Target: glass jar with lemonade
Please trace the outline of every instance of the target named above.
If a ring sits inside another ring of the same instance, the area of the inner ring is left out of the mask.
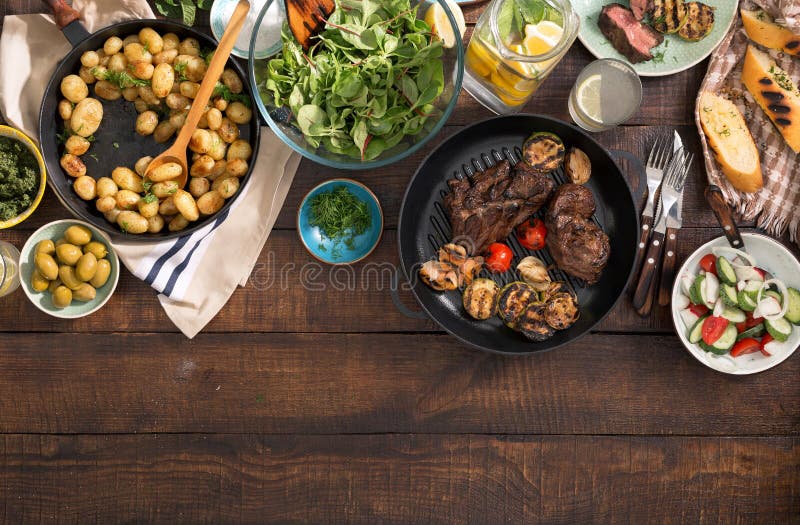
[[[497,114],[517,113],[530,98],[572,45],[578,33],[579,21],[568,0],[493,0],[482,14],[476,25],[466,53],[464,87],[477,100]]]

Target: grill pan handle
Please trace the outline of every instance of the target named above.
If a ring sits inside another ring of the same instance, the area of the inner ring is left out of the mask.
[[[80,13],[63,0],[45,0],[53,11],[56,24],[68,40],[72,47],[76,47],[79,43],[89,36],[90,34],[80,21]]]
[[[642,202],[647,189],[645,168],[641,160],[630,152],[619,150],[609,150],[610,155],[614,158],[615,161],[619,166],[620,160],[627,160],[630,166],[638,175],[638,180],[635,191],[631,190],[637,205]],[[631,184],[627,177],[624,178],[630,189]]]
[[[395,306],[401,313],[407,317],[415,319],[427,319],[428,315],[423,311],[412,311],[403,304],[399,292],[399,269],[396,269],[393,275],[393,282],[390,291],[392,300]]]

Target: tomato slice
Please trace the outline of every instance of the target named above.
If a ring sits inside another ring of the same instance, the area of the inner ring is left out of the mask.
[[[707,254],[700,260],[699,264],[702,269],[708,273],[712,273],[716,276],[717,275],[716,264],[716,257],[712,254]]]
[[[740,333],[744,332],[747,329],[745,321],[740,323],[736,323],[737,332]]]
[[[706,315],[709,311],[708,307],[704,305],[697,305],[692,303],[688,308],[692,313],[699,317]]]
[[[759,352],[761,348],[761,345],[759,341],[753,338],[746,338],[737,342],[733,347],[730,352],[732,357],[738,357],[742,355]]]
[[[765,356],[770,357],[771,355],[765,348],[766,344],[767,344],[773,341],[774,339],[771,334],[768,334],[764,335],[760,343],[760,349],[761,353]]]
[[[745,327],[747,329],[754,327],[763,322],[763,317],[753,317],[752,312],[746,312],[746,316]]]
[[[547,233],[547,229],[542,220],[536,218],[525,221],[516,228],[516,234],[521,246],[527,249],[534,250],[542,250],[545,246],[545,241]]]
[[[488,254],[486,260],[487,268],[493,272],[498,273],[503,273],[509,270],[513,259],[513,254],[510,248],[506,245],[502,243],[492,243],[488,248]]]
[[[723,317],[709,316],[704,322],[702,328],[702,339],[706,344],[711,345],[717,341],[721,337],[730,322]]]

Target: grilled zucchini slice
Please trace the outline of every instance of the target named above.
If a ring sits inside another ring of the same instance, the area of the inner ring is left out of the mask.
[[[713,29],[715,19],[714,8],[700,2],[686,2],[687,18],[687,22],[678,30],[678,35],[685,40],[695,42],[704,39]]]
[[[514,329],[517,319],[527,306],[532,303],[539,303],[539,299],[538,294],[534,288],[525,282],[520,281],[516,281],[507,285],[500,291],[497,302],[497,314],[507,326]]]
[[[548,323],[545,319],[546,313],[546,307],[541,304],[531,304],[525,308],[517,320],[515,329],[529,339],[535,342],[541,342],[552,337],[555,331]]]
[[[468,314],[475,319],[480,320],[485,320],[491,317],[494,310],[498,294],[500,290],[497,284],[490,279],[484,278],[480,278],[475,280],[464,290],[463,297],[463,305]]]
[[[558,168],[563,164],[565,155],[565,147],[563,141],[555,134],[548,132],[535,132],[523,143],[523,160],[535,170],[541,173],[548,173]]]
[[[679,31],[687,21],[688,17],[688,12],[685,4],[683,0],[653,0],[653,9],[651,15],[651,23],[654,29],[663,34],[671,34]]]
[[[553,295],[546,304],[544,315],[548,325],[557,330],[564,330],[568,328],[578,320],[579,312],[577,302],[572,294],[564,292]]]

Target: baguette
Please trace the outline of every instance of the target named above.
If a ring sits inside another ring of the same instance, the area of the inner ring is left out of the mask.
[[[783,51],[788,54],[795,55],[800,55],[800,36],[793,33],[788,29],[775,23],[770,15],[764,11],[759,9],[755,10],[749,10],[741,9],[742,22],[749,39],[765,47]]]
[[[749,45],[744,61],[742,73],[742,80],[745,86],[759,105],[776,126],[786,142],[796,153],[800,153],[800,92],[795,84],[788,74],[773,61],[768,54],[757,49],[753,45]]]
[[[730,101],[710,92],[702,92],[698,100],[698,111],[703,129],[722,171],[737,190],[749,193],[758,191],[763,185],[763,181],[759,153],[740,110]]]

